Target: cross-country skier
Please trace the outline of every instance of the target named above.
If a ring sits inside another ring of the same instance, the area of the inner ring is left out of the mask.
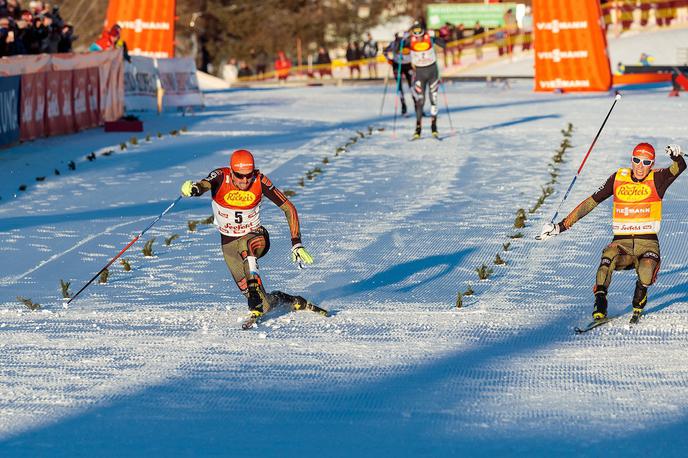
[[[194,183],[190,180],[185,181],[180,189],[183,196],[199,196],[211,190],[214,222],[221,235],[222,252],[227,265],[240,291],[248,299],[248,307],[254,320],[269,311],[270,307],[286,296],[282,292],[282,297],[271,297],[276,293],[266,294],[256,261],[268,252],[270,245],[268,231],[261,225],[260,212],[261,201],[263,196],[267,197],[284,212],[290,229],[292,246],[291,255],[292,262],[311,264],[313,259],[306,249],[302,246],[299,221],[296,208],[280,190],[273,185],[269,178],[256,169],[253,156],[248,150],[237,150],[232,153],[229,167],[221,167],[214,170],[204,179]],[[306,303],[293,303],[296,309],[306,308]],[[303,299],[297,296],[287,296],[292,299]]]
[[[413,91],[413,71],[411,61],[411,55],[408,33],[401,36],[395,33],[395,38],[383,51],[388,63],[392,66],[395,81],[398,81],[398,93],[401,103],[401,112],[404,116],[407,112],[407,107],[404,94],[402,78],[405,78],[407,82],[412,99],[415,106],[415,97]],[[398,74],[401,70],[401,76]]]
[[[437,137],[438,92],[440,81],[436,53],[433,45],[438,45],[445,49],[446,43],[441,37],[436,37],[425,29],[424,25],[417,21],[412,27],[410,40],[411,56],[415,81],[414,85],[416,106],[416,129],[414,135],[414,139],[420,138],[422,125],[423,110],[426,88],[428,89],[431,105],[431,129],[433,136]]]
[[[655,282],[660,265],[660,252],[658,236],[662,215],[662,200],[667,189],[686,168],[686,164],[681,147],[675,144],[667,146],[665,150],[674,163],[668,168],[654,169],[655,155],[654,147],[648,143],[640,143],[633,149],[631,168],[620,168],[607,179],[603,186],[582,202],[565,218],[557,224],[548,223],[544,225],[540,236],[542,240],[558,235],[568,229],[606,199],[613,196],[612,219],[613,240],[603,251],[594,286],[595,303],[593,313],[593,320],[604,320],[607,315],[607,293],[612,277],[613,271],[635,268],[638,276],[632,301],[633,311],[631,323],[637,323],[647,302],[647,288]]]

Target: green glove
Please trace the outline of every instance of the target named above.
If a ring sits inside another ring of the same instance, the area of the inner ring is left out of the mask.
[[[199,195],[199,191],[198,186],[195,185],[191,180],[187,180],[182,184],[181,189],[181,194],[186,197],[193,196],[197,196]]]
[[[291,257],[292,262],[297,263],[299,268],[303,268],[303,264],[313,264],[313,259],[309,252],[299,243],[292,246]]]

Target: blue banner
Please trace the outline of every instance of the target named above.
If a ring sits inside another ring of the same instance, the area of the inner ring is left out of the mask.
[[[7,145],[19,141],[20,137],[19,109],[20,99],[20,86],[21,76],[12,76],[10,77],[0,77],[0,145]]]

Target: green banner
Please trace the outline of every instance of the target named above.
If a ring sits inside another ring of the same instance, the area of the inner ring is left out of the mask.
[[[427,5],[427,27],[436,29],[448,22],[454,25],[463,24],[465,28],[472,28],[477,20],[485,27],[502,27],[504,23],[503,17],[505,12],[509,9],[516,15],[516,3],[485,4],[477,3],[469,3],[465,4],[431,4]]]

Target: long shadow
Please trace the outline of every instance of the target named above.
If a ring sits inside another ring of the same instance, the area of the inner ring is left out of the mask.
[[[488,130],[496,129],[521,124],[533,122],[538,121],[544,119],[556,119],[561,118],[561,115],[549,114],[551,115],[529,116],[515,119],[501,123],[486,126],[469,130],[467,133],[473,134]]]
[[[465,249],[451,253],[431,256],[395,265],[366,279],[350,284],[320,291],[318,295],[318,300],[329,300],[371,291],[401,282],[417,273],[427,269],[439,266],[444,266],[441,271],[415,284],[399,288],[395,291],[407,292],[450,274],[453,270],[461,264],[465,257],[471,254],[475,249]]]
[[[86,221],[121,217],[125,216],[129,217],[150,216],[151,220],[164,209],[169,202],[166,201],[147,203],[70,213],[64,213],[33,216],[26,216],[6,218],[0,219],[0,231],[7,231],[15,229],[24,229],[30,227],[58,224],[67,222]],[[169,214],[183,212],[191,209],[204,208],[208,208],[208,202],[199,200],[187,200],[179,204],[170,210]]]

